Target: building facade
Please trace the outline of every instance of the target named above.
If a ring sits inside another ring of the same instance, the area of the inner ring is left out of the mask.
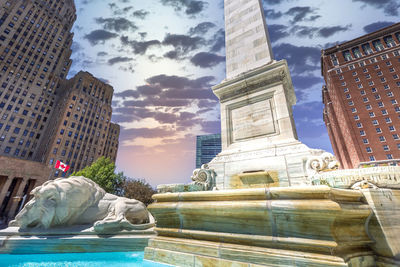
[[[43,142],[41,146],[43,150],[41,161],[45,162],[50,166],[54,166],[56,160],[60,160],[70,166],[68,172],[53,171],[53,177],[67,177],[72,173],[92,164],[97,159],[102,156],[109,158],[115,163],[118,146],[119,129],[116,125],[111,123],[111,116],[112,112],[111,103],[113,95],[113,88],[91,75],[90,73],[81,71],[68,81],[63,82],[60,88],[62,101],[59,101],[49,123],[52,127],[49,127],[48,138]]]
[[[217,154],[221,152],[221,134],[212,134],[210,135],[205,135],[197,136],[196,139],[196,168],[200,168],[203,164],[209,163]]]
[[[333,148],[335,154],[341,164],[342,168],[356,168],[364,164],[395,164],[400,158],[400,29],[400,22],[393,25],[336,46],[323,50],[321,58],[322,74],[326,83],[322,91],[324,110],[323,116]]]
[[[14,210],[18,210],[18,205],[11,204],[16,198],[29,194],[31,189],[47,180],[62,176],[66,177],[74,171],[80,170],[102,156],[108,157],[115,162],[118,148],[119,126],[111,123],[111,102],[113,94],[113,88],[86,72],[80,72],[71,79],[65,80],[71,65],[72,26],[76,19],[76,8],[73,0],[42,1],[36,0],[0,0],[0,178],[0,217],[12,218]],[[66,173],[61,173],[53,168],[57,159],[70,165],[70,170]],[[31,169],[39,170],[33,173]],[[27,166],[19,170],[20,166]]]

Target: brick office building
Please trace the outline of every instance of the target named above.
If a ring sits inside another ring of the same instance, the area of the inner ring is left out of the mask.
[[[362,163],[393,163],[400,159],[400,27],[399,23],[333,47],[323,50],[321,58],[322,74],[326,83],[322,91],[324,107],[324,112],[323,116],[333,148],[335,154],[341,164],[342,168],[357,168]]]
[[[55,161],[59,160],[71,164],[71,170],[67,175],[72,171],[82,169],[100,156],[106,156],[115,161],[118,147],[119,128],[110,122],[113,89],[88,73],[80,72],[73,79],[65,80],[71,65],[72,26],[76,18],[76,8],[73,0],[5,0],[0,2],[0,170],[0,218],[11,218],[18,209],[14,202],[27,196],[32,188],[39,185],[50,178],[60,177],[62,174],[53,169]],[[110,145],[106,145],[109,140],[113,140]],[[20,171],[18,166],[25,166]]]

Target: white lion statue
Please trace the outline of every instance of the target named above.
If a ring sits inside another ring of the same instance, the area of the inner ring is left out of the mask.
[[[34,196],[17,215],[15,219],[9,223],[9,226],[17,226],[22,229],[27,228],[49,228],[76,225],[93,225],[95,231],[101,233],[125,230],[141,230],[153,227],[155,224],[153,216],[148,212],[145,205],[141,202],[137,200],[120,197],[107,193],[94,182],[87,178],[81,176],[79,177],[61,178],[45,182],[44,184],[32,190],[31,194]]]

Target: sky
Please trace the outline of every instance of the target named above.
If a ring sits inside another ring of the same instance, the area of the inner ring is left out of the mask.
[[[75,0],[77,11],[77,19],[73,27],[74,37],[72,58],[73,62],[69,75],[71,77],[81,70],[88,71],[114,88],[112,121],[121,125],[120,144],[116,163],[117,169],[129,177],[144,179],[152,185],[189,182],[195,163],[196,135],[220,133],[219,103],[211,88],[225,79],[225,52],[223,6],[223,0]],[[332,152],[330,141],[322,117],[322,104],[321,89],[324,84],[320,68],[321,50],[398,22],[400,2],[395,0],[263,0],[264,9],[275,59],[287,59],[298,101],[294,108],[295,123],[300,141],[312,148],[320,148]]]

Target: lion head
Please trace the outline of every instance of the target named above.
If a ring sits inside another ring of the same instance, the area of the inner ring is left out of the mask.
[[[55,180],[48,181],[32,190],[33,199],[29,201],[16,217],[15,220],[10,222],[9,226],[18,226],[22,228],[48,228],[60,225],[72,225],[87,208],[99,202],[104,196],[106,192],[91,180],[81,176],[81,177],[60,178]]]

